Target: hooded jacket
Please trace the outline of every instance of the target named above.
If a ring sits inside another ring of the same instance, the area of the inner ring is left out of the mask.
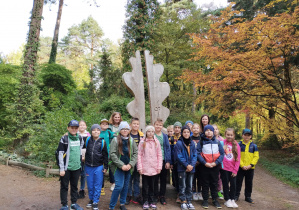
[[[98,140],[94,140],[93,136],[92,138],[91,136],[86,147],[85,162],[86,165],[93,167],[104,165],[104,169],[108,169],[108,156],[107,145],[105,142],[102,148],[102,142],[103,138],[99,138]]]
[[[253,170],[259,159],[259,153],[256,143],[255,145],[251,139],[246,145],[242,139],[239,143],[240,148],[241,150],[241,154],[240,167],[251,165],[252,167]]]
[[[175,146],[175,153],[177,164],[177,172],[185,172],[188,165],[192,165],[193,166],[193,170],[190,172],[193,173],[195,172],[195,167],[197,160],[197,154],[194,142],[193,142],[190,137],[190,142],[189,146],[185,146],[187,145],[185,144],[182,137],[180,137]]]

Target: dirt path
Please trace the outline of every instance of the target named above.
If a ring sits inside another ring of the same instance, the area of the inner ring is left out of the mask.
[[[59,182],[57,177],[48,179],[35,177],[31,172],[14,167],[0,165],[0,210],[56,210],[60,208],[59,189]],[[255,204],[251,205],[245,202],[243,195],[239,198],[241,199],[238,203],[240,209],[298,209],[299,203],[299,190],[289,187],[271,176],[262,169],[258,167],[255,172],[253,194],[252,198],[255,200]],[[173,187],[169,185],[167,189],[167,200],[168,204],[165,207],[158,203],[158,209],[161,210],[181,209],[179,207],[175,202],[175,192]],[[109,189],[110,185],[108,182],[105,189],[106,195],[101,197],[100,205],[100,209],[108,209],[111,193]],[[83,208],[89,202],[88,198],[78,200],[78,202]],[[129,210],[143,209],[141,207],[131,204],[126,207]],[[196,209],[203,209],[198,201],[193,202]],[[226,209],[223,204],[223,200],[221,203],[224,209]],[[212,206],[208,209],[217,209]],[[119,209],[118,206],[114,209]]]

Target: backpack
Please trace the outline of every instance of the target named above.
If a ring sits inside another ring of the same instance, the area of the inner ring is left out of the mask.
[[[105,144],[105,143],[104,139],[102,138],[101,150],[101,152],[103,148]],[[86,147],[87,149],[88,142],[90,138],[89,136],[86,140]]]

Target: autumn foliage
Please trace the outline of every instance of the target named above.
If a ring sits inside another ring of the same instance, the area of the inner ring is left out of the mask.
[[[242,18],[242,12],[238,11],[234,11],[229,7],[223,11],[221,16],[217,17],[211,17],[211,23],[210,28],[207,33],[195,34],[191,34],[193,41],[193,45],[197,49],[194,55],[196,60],[205,61],[205,67],[196,71],[186,70],[183,77],[186,81],[193,82],[201,89],[202,93],[198,98],[197,102],[202,103],[213,113],[219,116],[228,116],[238,111],[246,110],[262,119],[268,128],[268,133],[273,133],[280,139],[284,146],[298,146],[298,141],[299,121],[298,91],[299,85],[298,81],[299,75],[298,67],[299,61],[299,57],[298,53],[299,47],[299,7],[297,6],[293,12],[283,13],[273,17],[268,16],[265,14],[259,14],[251,21]]]

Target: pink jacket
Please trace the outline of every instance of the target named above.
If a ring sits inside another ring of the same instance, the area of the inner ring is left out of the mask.
[[[223,168],[224,170],[232,172],[235,174],[237,174],[239,168],[240,162],[240,157],[241,153],[239,144],[236,142],[238,154],[237,160],[236,162],[233,156],[232,149],[232,143],[227,141],[226,138],[223,142],[224,144],[223,149],[224,147],[224,151]]]
[[[139,171],[141,170],[143,175],[152,176],[158,174],[158,170],[162,170],[162,163],[163,163],[161,147],[159,141],[155,136],[153,140],[145,139],[141,139],[141,140],[138,146],[138,153],[137,170]]]

